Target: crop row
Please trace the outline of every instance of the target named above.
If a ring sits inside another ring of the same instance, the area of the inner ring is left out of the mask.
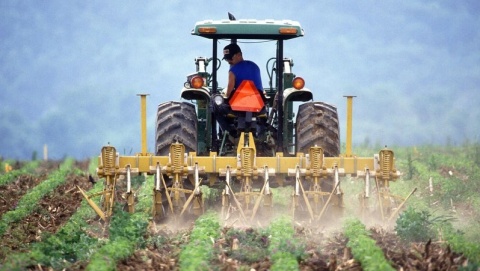
[[[480,264],[480,243],[475,238],[469,239],[464,232],[454,229],[452,222],[453,218],[446,216],[434,216],[429,212],[425,210],[420,211],[409,206],[397,219],[395,229],[398,236],[403,240],[409,242],[426,242],[429,240],[438,240],[446,243],[456,252],[464,254],[471,263]]]
[[[298,260],[300,260],[304,250],[302,245],[294,239],[295,230],[294,230],[291,219],[284,217],[280,217],[272,222],[269,227],[270,237],[270,241],[268,249],[271,256],[272,264],[271,270],[298,270]]]
[[[222,229],[219,223],[218,213],[208,212],[195,221],[195,225],[191,232],[188,244],[184,246],[180,254],[179,261],[181,270],[211,270],[210,266],[219,260],[214,255],[223,255],[236,261],[241,265],[250,265],[269,258],[272,263],[268,270],[299,270],[299,263],[304,255],[305,246],[300,239],[295,238],[295,231],[290,217],[282,216],[274,219],[268,227],[264,228],[244,230],[240,230],[233,228],[228,228]]]
[[[274,219],[267,228],[244,230],[220,227],[217,214],[208,212],[196,221],[187,244],[182,247],[179,260],[181,270],[209,270],[212,265],[219,262],[220,258],[233,260],[232,262],[237,262],[236,268],[246,267],[268,258],[271,264],[263,267],[273,270],[299,270],[302,263],[303,265],[309,256],[305,254],[306,240],[297,237],[290,217],[285,216]],[[344,234],[348,241],[346,246],[350,248],[353,257],[361,266],[362,270],[395,270],[381,248],[362,222],[356,219],[345,220],[344,227]],[[478,252],[478,247],[457,236],[455,240],[449,233],[448,242],[455,251],[463,251],[475,264],[476,258],[473,254]],[[451,242],[456,240],[456,243]]]
[[[467,240],[464,235],[452,229],[452,227],[444,228],[444,237],[448,243],[454,251],[462,253],[468,258],[471,263],[478,264],[480,265],[480,242],[477,240]]]
[[[39,160],[35,160],[27,163],[19,169],[17,169],[10,171],[4,173],[4,174],[0,175],[0,186],[5,185],[13,181],[21,175],[32,174],[37,167],[39,166],[40,162]]]
[[[99,248],[92,256],[86,270],[116,270],[117,261],[128,257],[134,253],[135,249],[144,244],[144,237],[147,231],[149,222],[151,218],[152,192],[154,187],[153,183],[153,179],[149,177],[137,191],[137,197],[138,201],[136,205],[136,212],[132,214],[126,212],[118,205],[116,211],[110,222],[109,229],[109,238],[104,245]]]
[[[220,226],[217,214],[209,212],[196,219],[194,229],[191,231],[189,243],[181,252],[179,258],[181,270],[193,271],[198,270],[209,270],[210,261],[212,260],[214,255],[213,248],[215,241],[220,235]]]
[[[18,253],[9,256],[1,270],[8,270],[23,269],[28,266],[37,265],[48,266],[52,267],[56,270],[60,270],[68,266],[77,261],[88,260],[95,249],[103,243],[103,240],[97,238],[91,235],[86,231],[90,226],[87,221],[93,219],[96,215],[89,205],[84,201],[81,206],[65,225],[61,227],[57,233],[48,236],[40,242],[32,244],[30,251],[25,253]],[[90,191],[97,192],[102,190],[103,185],[99,183]]]
[[[61,165],[59,169],[55,171],[48,176],[48,179],[42,182],[33,188],[19,200],[15,209],[8,212],[3,215],[0,222],[0,236],[2,236],[8,228],[9,224],[20,220],[24,218],[32,212],[35,208],[38,201],[47,194],[53,190],[58,186],[65,182],[67,175],[71,172],[73,164],[73,159],[66,159]]]
[[[69,219],[56,233],[43,236],[42,241],[31,244],[28,252],[10,254],[5,260],[3,265],[0,270],[24,270],[27,266],[39,265],[52,267],[56,270],[60,270],[69,266],[75,262],[88,260],[95,248],[101,245],[104,241],[91,235],[88,231],[90,227],[88,222],[97,216],[85,200],[83,201],[79,208]],[[99,192],[104,188],[102,182],[98,182],[91,190],[92,193]],[[96,200],[98,204],[98,197]]]
[[[347,247],[350,247],[352,253],[355,260],[359,261],[364,271],[365,270],[395,270],[385,258],[384,254],[381,248],[376,245],[376,241],[370,237],[369,233],[365,227],[366,226],[356,219],[346,221],[345,226],[344,233],[348,239]]]
[[[138,249],[144,247],[147,241],[148,227],[151,217],[153,182],[151,178],[138,177],[142,180],[136,191],[136,209],[134,215],[124,211],[118,203],[109,224],[104,225],[95,220],[99,218],[85,201],[69,221],[56,232],[42,236],[42,241],[32,244],[29,252],[12,254],[8,256],[0,270],[22,270],[34,265],[50,267],[56,270],[67,269],[77,269],[79,265],[85,265],[87,270],[115,270],[119,260],[126,259]],[[240,239],[246,249],[249,241],[258,247],[254,248],[254,255],[247,255],[247,251],[235,250],[231,244],[227,252],[229,257],[248,264],[261,260],[261,257],[268,257],[271,263],[270,270],[299,270],[299,265],[305,258],[305,241],[295,237],[295,231],[290,217],[278,217],[267,228],[261,229],[261,240],[252,240],[245,231],[234,229],[222,229],[216,213],[208,212],[196,219],[193,230],[189,233],[189,243],[183,246],[178,256],[181,270],[208,270],[216,259],[215,255],[226,252],[225,247],[221,252],[218,247],[218,242],[224,238],[229,240]],[[347,220],[344,226],[344,233],[348,240],[347,246],[351,249],[354,259],[360,263],[363,270],[393,270],[391,264],[363,224],[358,220]],[[0,222],[0,231],[4,233],[11,221],[18,221],[30,213],[37,201],[64,181],[67,174],[71,172],[73,161],[67,158],[58,170],[49,175],[47,180],[35,187],[20,200],[15,210],[5,213]],[[473,262],[479,263],[480,246],[465,239],[463,235],[452,228],[444,228],[442,238],[449,243],[453,250],[464,253]],[[419,216],[413,216],[406,224],[410,228],[424,218]],[[87,193],[92,194],[102,190],[104,184],[100,181]],[[101,231],[106,225],[107,233]],[[100,198],[93,199],[98,204]],[[228,237],[236,234],[235,238]]]

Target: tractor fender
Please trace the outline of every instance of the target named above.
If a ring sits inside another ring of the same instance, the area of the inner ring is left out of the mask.
[[[288,88],[284,90],[283,94],[284,98],[283,99],[284,105],[288,102],[298,101],[300,102],[304,102],[308,101],[313,100],[313,96],[312,92],[308,89],[307,88],[303,88],[299,90],[294,88]]]
[[[181,98],[188,100],[205,100],[209,102],[210,100],[210,93],[208,88],[204,87],[202,88],[183,88],[181,92]]]

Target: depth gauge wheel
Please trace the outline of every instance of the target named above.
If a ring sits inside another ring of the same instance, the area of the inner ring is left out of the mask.
[[[163,103],[158,106],[156,128],[156,155],[164,156],[169,154],[171,144],[177,142],[184,144],[186,153],[191,152],[197,152],[197,120],[195,107],[192,103],[170,101]]]

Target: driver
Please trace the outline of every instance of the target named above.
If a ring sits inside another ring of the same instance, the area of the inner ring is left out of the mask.
[[[228,101],[236,88],[245,80],[250,80],[254,82],[255,86],[260,93],[263,94],[263,89],[260,72],[258,65],[252,61],[243,59],[243,55],[239,46],[236,43],[232,43],[224,47],[223,53],[224,55],[223,59],[231,65],[228,74],[228,83],[225,95],[227,101],[219,108],[220,114],[216,116],[218,122],[223,131],[228,131],[231,135],[235,135],[236,131],[235,127],[229,127],[228,124],[226,115],[231,111]]]
[[[260,70],[258,66],[252,61],[248,60],[244,60],[241,49],[235,42],[226,46],[223,51],[224,55],[223,59],[227,61],[230,65],[228,76],[228,84],[226,94],[227,100],[233,92],[233,90],[237,88],[243,80],[250,80],[254,82],[255,86],[259,92],[263,92],[263,88],[261,80]]]

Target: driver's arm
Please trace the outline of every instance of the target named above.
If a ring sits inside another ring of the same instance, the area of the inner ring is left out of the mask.
[[[233,72],[229,71],[228,79],[228,83],[226,93],[226,97],[229,98],[234,88],[235,84],[235,74],[234,76]]]

